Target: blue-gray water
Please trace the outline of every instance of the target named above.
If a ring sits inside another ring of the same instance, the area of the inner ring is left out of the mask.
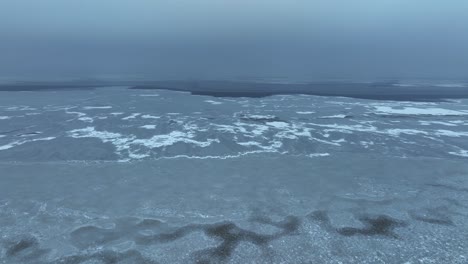
[[[156,90],[129,90],[125,86],[93,90],[23,92],[0,92],[0,263],[352,263],[466,263],[468,259],[468,99],[440,102],[377,101],[360,99],[295,95],[279,95],[262,98],[215,98],[180,92]]]

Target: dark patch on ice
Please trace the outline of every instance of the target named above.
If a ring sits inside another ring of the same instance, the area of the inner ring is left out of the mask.
[[[13,241],[9,243],[6,248],[6,257],[12,259],[27,261],[32,260],[38,259],[50,252],[50,249],[40,249],[38,239],[33,236],[28,236],[22,238],[17,241]]]
[[[290,216],[279,222],[274,222],[267,218],[255,219],[253,220],[261,223],[274,226],[282,230],[277,233],[269,235],[256,233],[252,231],[245,230],[238,227],[234,224],[229,222],[228,223],[216,225],[205,229],[205,234],[211,237],[222,239],[222,243],[217,247],[200,251],[195,254],[198,263],[219,263],[219,261],[223,261],[230,257],[235,248],[242,242],[249,242],[255,245],[265,248],[269,242],[282,236],[289,235],[298,230],[300,223],[299,219],[296,217]]]
[[[343,228],[337,229],[337,232],[342,235],[347,236],[362,235],[371,236],[380,235],[397,238],[398,236],[392,231],[397,227],[401,227],[406,226],[405,222],[395,219],[385,215],[380,215],[375,218],[367,217],[362,217],[358,219],[365,224],[364,228],[345,227]]]
[[[94,263],[94,261],[105,264],[129,263],[148,264],[156,264],[157,262],[144,257],[141,253],[135,250],[130,250],[123,252],[118,252],[109,250],[106,250],[91,254],[76,255],[64,257],[52,262],[57,264],[61,263],[66,264]]]
[[[291,235],[299,229],[300,223],[299,218],[292,216],[287,216],[283,221],[275,222],[270,219],[264,218],[253,219],[253,221],[279,228],[281,230],[273,234],[261,234],[248,230],[242,229],[232,222],[224,222],[212,224],[194,224],[178,228],[172,232],[147,236],[140,236],[136,241],[137,244],[144,245],[170,242],[176,240],[194,232],[200,231],[209,237],[222,241],[218,246],[195,252],[194,256],[196,263],[218,263],[228,259],[236,248],[241,242],[248,242],[261,247],[266,247],[269,242],[284,236]]]
[[[10,247],[7,249],[6,254],[8,256],[12,256],[16,255],[22,251],[23,251],[26,249],[33,247],[37,245],[37,241],[35,238],[31,237],[23,239],[15,243]]]
[[[138,245],[149,245],[173,242],[195,232],[202,232],[207,236],[220,241],[219,245],[215,247],[202,250],[195,252],[193,256],[197,263],[216,263],[227,260],[239,244],[243,242],[247,242],[266,249],[269,242],[284,236],[291,235],[299,229],[300,223],[299,218],[292,216],[288,216],[284,220],[276,222],[266,217],[258,217],[250,220],[254,222],[275,227],[280,230],[272,234],[263,234],[241,228],[232,222],[223,222],[211,224],[192,224],[180,227],[167,232],[168,226],[158,220],[149,219],[139,220],[132,218],[121,219],[117,221],[115,227],[107,229],[94,226],[87,226],[81,227],[75,230],[70,234],[72,244],[81,249],[86,249],[92,247],[101,246],[121,239],[132,240]],[[83,259],[82,256],[74,256],[71,260],[78,261]],[[82,262],[89,258],[94,259],[101,255],[91,255],[86,258]],[[146,232],[152,233],[147,236]],[[80,262],[70,262],[73,263],[82,263]]]
[[[357,235],[370,236],[384,236],[394,238],[398,238],[398,236],[393,232],[395,228],[399,227],[403,227],[407,226],[407,223],[401,220],[395,219],[391,217],[386,215],[370,216],[362,216],[357,219],[364,224],[363,228],[350,227],[346,227],[338,228],[332,226],[331,221],[326,211],[315,211],[308,215],[308,217],[320,223],[327,231],[331,232],[335,232],[343,236],[353,236]]]

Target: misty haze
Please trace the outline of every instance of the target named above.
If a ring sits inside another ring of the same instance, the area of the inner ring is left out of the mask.
[[[404,0],[249,0],[178,0],[172,1],[130,0],[0,0],[0,263],[106,263],[468,263],[468,1]]]

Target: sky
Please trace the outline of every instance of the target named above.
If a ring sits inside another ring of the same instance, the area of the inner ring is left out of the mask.
[[[187,78],[210,79],[262,77],[266,78],[315,79],[468,79],[468,1],[462,0],[218,0],[0,0],[0,76],[49,76],[53,77],[64,76],[84,78],[102,76],[144,76],[151,79],[183,79]]]

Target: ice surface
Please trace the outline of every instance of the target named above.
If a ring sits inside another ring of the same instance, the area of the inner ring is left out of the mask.
[[[203,102],[209,103],[213,105],[218,105],[222,104],[222,102],[210,100],[206,100]]]
[[[467,263],[468,241],[468,123],[465,119],[468,108],[468,100],[436,103],[378,101],[344,98],[304,96],[276,96],[261,98],[218,99],[222,104],[210,105],[213,98],[160,90],[156,96],[142,96],[141,91],[117,88],[92,91],[17,93],[0,93],[0,116],[10,117],[0,120],[0,263],[316,263]]]
[[[87,106],[85,107],[82,108],[86,110],[101,109],[110,109],[113,107],[111,106]]]
[[[155,129],[156,127],[156,125],[144,125],[142,126],[141,127],[141,128],[148,129]]]
[[[439,108],[423,108],[407,107],[401,108],[403,109],[388,107],[389,106],[376,106],[375,108],[378,113],[392,114],[413,115],[437,115],[441,116],[446,115],[468,115],[468,111],[459,111],[447,109]]]

